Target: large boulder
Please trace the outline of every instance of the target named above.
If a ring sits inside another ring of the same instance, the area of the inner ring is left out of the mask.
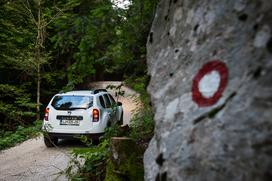
[[[145,180],[152,180],[219,181],[242,180],[256,180],[264,181],[272,180],[272,40],[271,36],[272,26],[272,2],[268,0],[230,0],[226,1],[212,0],[160,0],[147,44],[148,68],[151,79],[148,89],[150,93],[155,115],[155,135],[145,155]]]

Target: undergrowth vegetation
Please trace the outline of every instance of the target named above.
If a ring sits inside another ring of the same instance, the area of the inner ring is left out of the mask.
[[[146,90],[147,85],[149,80],[147,75],[144,76],[136,78],[130,78],[126,79],[125,84],[130,87],[134,90],[139,93],[139,99],[134,100],[136,101],[138,106],[136,110],[134,110],[134,115],[131,121],[131,130],[130,137],[131,137],[137,140],[138,139],[149,139],[152,137],[153,133],[154,126],[153,115],[150,102],[150,98]]]
[[[118,129],[118,125],[112,125],[111,127],[107,128],[104,136],[100,139],[100,143],[97,145],[93,144],[91,140],[90,140],[85,136],[80,139],[89,147],[83,148],[76,148],[72,150],[71,155],[72,153],[72,158],[67,168],[65,169],[64,174],[71,180],[103,180],[105,176],[106,172],[106,168],[107,162],[110,156],[109,146],[110,142],[110,138],[114,136],[120,136],[120,133]]]
[[[41,121],[37,121],[31,126],[26,127],[20,126],[18,126],[15,132],[9,131],[1,131],[0,134],[0,150],[2,150],[11,147],[28,139],[31,138],[35,137],[40,134],[40,131],[42,122]]]

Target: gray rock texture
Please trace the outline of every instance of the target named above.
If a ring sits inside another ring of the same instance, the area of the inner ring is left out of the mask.
[[[145,180],[153,180],[216,181],[265,181],[272,180],[272,35],[272,0],[229,0],[225,1],[215,0],[160,0],[147,44],[148,69],[151,79],[148,89],[150,93],[155,115],[155,134],[145,154],[144,162],[145,166]],[[216,72],[206,72],[198,82],[196,76],[201,72],[204,65],[214,60],[225,64],[227,70],[224,75],[217,71],[215,67],[208,67]],[[193,99],[193,81],[196,81],[201,95],[209,102],[217,91],[221,90],[219,97],[212,103],[200,104]],[[227,79],[227,87],[220,88],[223,78]]]

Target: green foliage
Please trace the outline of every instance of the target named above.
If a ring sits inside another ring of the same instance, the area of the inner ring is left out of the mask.
[[[142,76],[140,76],[134,77],[136,76],[128,77],[125,80],[125,84],[130,87],[134,90],[140,94],[140,99],[144,106],[148,109],[150,108],[150,98],[146,90],[147,85],[149,81],[149,77],[146,75]]]
[[[98,146],[94,147],[86,148],[74,149],[72,154],[73,154],[75,158],[78,158],[86,160],[85,161],[83,166],[79,168],[78,172],[74,175],[73,175],[72,179],[75,180],[87,178],[92,179],[102,178],[105,173],[105,166],[108,156],[109,158],[108,144],[109,146],[108,140],[103,140],[105,141],[101,142]],[[68,169],[69,171],[69,166]]]
[[[136,114],[134,116],[131,121],[131,130],[130,137],[134,138],[135,140],[144,139],[148,139],[152,137],[153,136],[154,124],[153,114],[151,110],[150,109],[148,110],[143,108],[139,108],[141,109],[138,109]]]
[[[140,101],[138,104],[143,105],[138,107],[135,111],[135,113],[131,121],[131,131],[130,136],[135,139],[137,140],[142,139],[149,139],[153,136],[154,124],[153,115],[154,117],[150,104],[150,98],[147,92],[146,91],[146,87],[148,83],[148,76],[141,76],[143,77],[133,78],[129,78],[125,80],[126,85],[130,86],[131,88],[140,94]]]
[[[143,167],[142,160],[138,158],[140,156],[138,155],[134,153],[135,151],[133,150],[130,152],[135,154],[128,155],[129,158],[121,165],[120,166],[117,171],[111,161],[107,162],[106,173],[105,181],[114,181],[131,180],[135,180],[140,181],[144,180],[144,171]],[[128,148],[123,148],[126,149]]]
[[[77,85],[89,79],[96,80],[103,80],[105,75],[117,75],[121,78],[124,74],[129,76],[133,75],[138,76],[146,73],[145,52],[146,41],[152,21],[157,0],[132,0],[128,10],[113,8],[111,0],[94,1],[78,0],[73,3],[68,5],[69,1],[64,6],[68,7],[65,12],[54,21],[48,28],[52,35],[49,37],[54,49],[55,58],[59,57],[67,69],[68,88],[73,88]]]
[[[35,38],[32,25],[24,12],[23,7],[18,5],[20,2],[20,0],[16,0],[12,2],[7,1],[0,4],[0,45],[1,52],[0,53],[0,69],[7,69],[12,70],[10,69],[22,70],[27,67],[26,63],[32,55],[31,50],[33,50],[33,42]]]
[[[87,1],[81,0],[58,18],[51,28],[56,33],[50,39],[54,46],[54,48],[60,49],[62,56],[69,57],[68,60],[69,66],[67,75],[70,87],[83,82],[85,77],[91,76],[95,76],[95,74],[103,74],[106,66],[110,64],[110,58],[107,54],[108,49],[113,43],[112,39],[115,39],[115,32],[116,20],[118,17],[115,11],[113,10],[111,2],[109,0],[97,1]]]
[[[116,91],[115,92],[115,96],[117,97],[117,101],[118,101],[120,96],[124,96],[125,93],[126,92],[120,89],[125,85],[122,83],[121,84],[116,86],[114,85],[109,85],[105,88],[108,89]]]
[[[2,122],[0,124],[0,128],[3,129],[7,129],[11,130],[15,127],[20,124],[22,125],[26,125],[31,124],[33,119],[35,115],[33,111],[35,108],[35,103],[31,102],[31,95],[25,92],[24,87],[20,88],[6,84],[0,84],[0,117],[2,118]]]
[[[115,161],[112,158],[108,160],[105,180],[108,181],[112,181],[117,180],[115,181],[130,180],[139,180],[139,181],[144,179],[144,171],[143,166],[142,155],[143,153],[138,144],[137,145],[134,141],[130,140],[131,141],[122,141],[117,144],[119,145],[115,147],[118,151],[118,156],[117,160],[119,161]],[[114,158],[114,155],[110,156]]]
[[[131,0],[131,4],[129,5],[129,9],[125,10],[118,10],[119,13],[122,18],[116,29],[117,39],[116,43],[112,45],[111,50],[109,53],[112,56],[113,64],[107,71],[113,72],[116,71],[121,71],[123,75],[130,76],[141,76],[146,74],[146,43],[152,21],[154,14],[157,0]]]
[[[52,64],[52,62],[47,62],[53,58],[49,56],[51,52],[50,44],[46,43],[42,50],[48,49],[43,52],[43,55],[39,62],[36,61],[35,46],[37,36],[37,28],[34,21],[37,20],[37,5],[36,1],[15,0],[11,1],[4,0],[0,5],[0,50],[1,48],[0,57],[0,120],[1,118],[0,128],[4,130],[15,130],[18,125],[27,126],[35,121],[34,116],[36,96],[37,76],[38,65],[42,65],[41,72],[48,72],[41,77],[43,84],[41,85],[42,89],[41,93],[42,95],[43,106],[48,103],[50,97],[61,89],[60,88],[66,83],[63,80],[65,76],[62,71],[60,72],[56,64]],[[42,0],[43,11],[42,16],[47,22],[58,11],[53,1]],[[61,4],[59,1],[57,5]]]
[[[82,141],[88,145],[90,146],[86,148],[77,148],[73,149],[72,154],[73,158],[70,162],[68,166],[65,171],[65,175],[72,180],[101,180],[105,177],[106,169],[106,165],[110,156],[109,147],[110,138],[114,136],[120,136],[120,132],[117,125],[112,125],[112,126],[106,129],[105,134],[101,139],[99,145],[89,144],[93,142],[86,138],[81,138]],[[80,164],[79,160],[84,160],[84,164]]]
[[[2,150],[11,147],[28,139],[36,136],[39,135],[39,132],[41,128],[42,121],[35,121],[33,126],[28,127],[18,126],[15,132],[0,132],[0,150]]]

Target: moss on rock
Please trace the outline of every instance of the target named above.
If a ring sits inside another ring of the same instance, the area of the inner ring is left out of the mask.
[[[132,180],[144,180],[144,172],[142,158],[140,150],[136,144],[135,141],[129,138],[121,137],[113,137],[111,140],[111,158],[108,163],[107,166],[107,171],[105,180],[108,181],[120,181],[127,180],[125,181]]]

